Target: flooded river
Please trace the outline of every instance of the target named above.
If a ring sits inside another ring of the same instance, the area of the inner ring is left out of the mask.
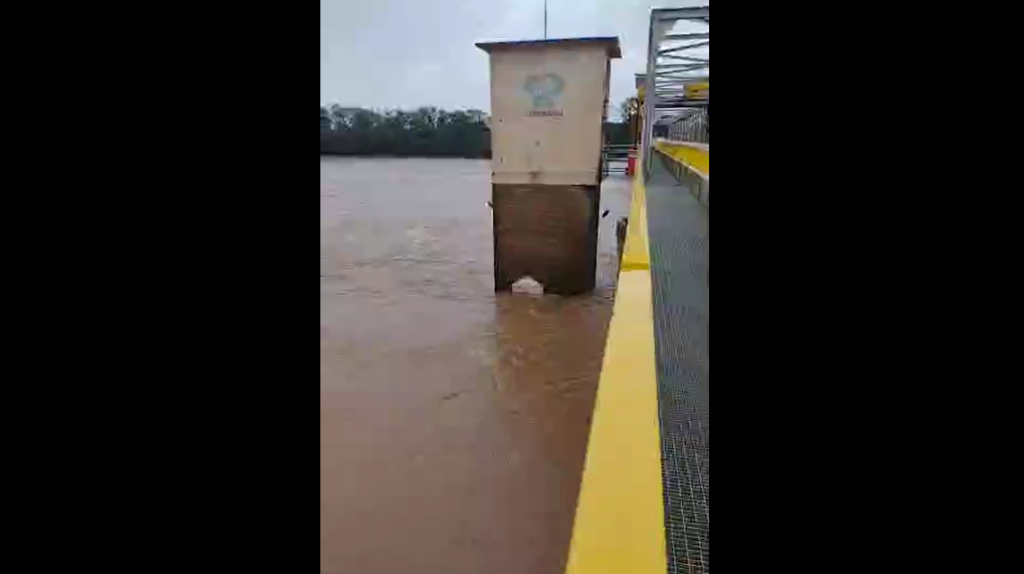
[[[625,179],[608,179],[602,187],[602,208],[612,213],[601,221],[597,289],[593,295],[571,298],[494,295],[488,160],[320,158],[320,560],[322,573],[383,574],[562,574],[566,556],[613,294],[616,270],[614,221],[628,212],[629,185]]]

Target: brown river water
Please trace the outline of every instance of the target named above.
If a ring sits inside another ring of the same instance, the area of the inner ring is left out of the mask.
[[[624,178],[607,179],[602,186],[602,208],[612,212],[601,221],[597,287],[592,295],[568,298],[493,293],[493,272],[489,161],[453,159],[365,159],[320,158],[320,569],[322,573],[383,574],[561,574],[564,568],[616,279],[615,220],[628,213],[629,185]]]

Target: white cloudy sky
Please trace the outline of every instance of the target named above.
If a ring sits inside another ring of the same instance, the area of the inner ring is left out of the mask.
[[[338,103],[347,106],[382,108],[413,108],[427,104],[449,109],[475,108],[489,111],[488,66],[487,55],[474,46],[475,42],[532,39],[543,37],[543,0],[320,0],[320,104]],[[619,36],[624,58],[612,62],[611,108],[634,93],[632,76],[645,68],[649,12],[650,8],[708,5],[710,0],[548,0],[548,37],[553,38],[588,36]]]

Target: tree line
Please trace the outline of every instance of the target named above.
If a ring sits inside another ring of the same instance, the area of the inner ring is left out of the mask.
[[[391,110],[380,112],[359,108],[346,108],[336,105],[329,107],[321,106],[320,154],[357,155],[429,156],[490,158],[490,133],[487,114],[479,110],[446,111],[433,107],[422,107],[413,111]]]
[[[491,135],[489,127],[489,116],[480,109],[448,111],[432,107],[422,107],[413,111],[389,110],[380,112],[361,108],[346,108],[338,105],[320,107],[320,153],[339,155],[380,155],[397,156],[491,158]],[[605,143],[616,144],[628,144],[630,139],[628,127],[625,123],[605,123]]]

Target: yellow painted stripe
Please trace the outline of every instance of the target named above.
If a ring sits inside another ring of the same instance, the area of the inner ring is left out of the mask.
[[[637,175],[633,181],[630,213],[628,222],[626,242],[623,249],[621,264],[621,270],[649,269],[650,264],[647,229],[645,185],[643,183],[642,170],[638,170]],[[636,160],[636,166],[643,166],[642,152]]]
[[[659,141],[655,143],[655,148],[676,160],[709,177],[709,150],[706,146],[700,147],[677,143],[671,143],[664,141]]]
[[[657,395],[651,281],[649,262],[645,198],[641,175],[635,184],[627,238],[597,396],[566,572],[570,574],[664,574],[667,570],[663,499],[660,436]],[[636,267],[626,268],[626,254],[630,254]]]

